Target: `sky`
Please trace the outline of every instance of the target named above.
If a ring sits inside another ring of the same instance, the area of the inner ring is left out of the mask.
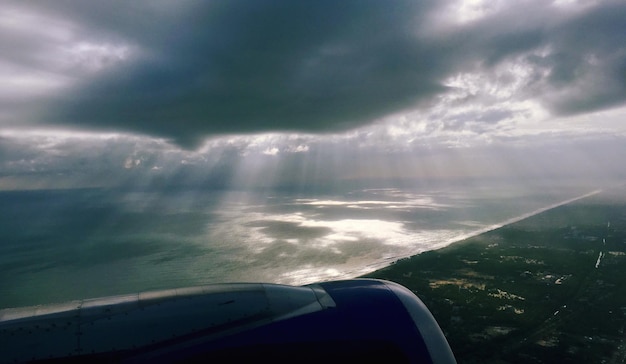
[[[330,185],[358,180],[437,180],[493,177],[526,180],[566,178],[624,178],[626,171],[621,162],[626,156],[626,1],[527,0],[337,1],[161,1],[4,1],[0,11],[0,181],[0,190],[129,186],[155,188],[213,186],[246,187]]]

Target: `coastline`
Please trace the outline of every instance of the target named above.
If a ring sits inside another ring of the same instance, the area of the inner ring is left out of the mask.
[[[546,362],[621,362],[626,356],[626,309],[623,304],[626,293],[626,277],[623,273],[626,268],[626,190],[602,191],[603,195],[576,203],[572,202],[601,193],[596,191],[546,207],[513,219],[508,224],[469,238],[461,243],[416,255],[363,276],[399,283],[414,292],[429,309],[441,327],[459,363]]]
[[[602,193],[603,189],[597,189],[585,194],[555,203],[509,219],[503,221],[495,224],[490,225],[474,231],[456,236],[437,244],[432,245],[430,249],[415,253],[406,255],[400,255],[387,258],[380,262],[369,264],[363,269],[353,274],[347,274],[343,279],[348,279],[373,274],[378,271],[386,268],[394,264],[400,260],[410,258],[426,252],[435,251],[447,247],[498,229],[553,209],[562,206]]]

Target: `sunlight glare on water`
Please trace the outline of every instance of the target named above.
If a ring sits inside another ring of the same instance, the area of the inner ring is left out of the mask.
[[[0,222],[5,243],[0,248],[0,307],[21,306],[158,289],[226,282],[270,282],[300,285],[325,280],[356,277],[389,264],[398,259],[441,247],[539,209],[574,197],[578,191],[539,191],[511,194],[505,190],[490,189],[474,190],[453,189],[445,190],[384,188],[380,189],[351,189],[341,192],[295,193],[286,191],[172,191],[168,193],[104,190],[26,191],[0,193],[0,213],[21,223],[13,225],[7,217]]]

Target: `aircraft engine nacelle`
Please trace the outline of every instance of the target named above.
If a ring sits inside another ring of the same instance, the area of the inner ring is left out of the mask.
[[[262,283],[221,284],[77,301],[61,304],[0,310],[0,362],[122,362],[126,363],[161,362],[241,362],[257,361],[284,362],[353,362],[357,360],[417,363],[454,363],[455,359],[441,330],[424,304],[408,289],[392,282],[367,279],[358,279],[320,283],[299,287]]]

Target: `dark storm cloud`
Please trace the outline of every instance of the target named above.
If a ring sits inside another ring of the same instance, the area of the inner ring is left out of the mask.
[[[0,39],[4,49],[12,49],[1,56],[4,61],[42,72],[55,73],[72,80],[71,87],[63,88],[46,102],[38,122],[98,130],[122,130],[169,138],[186,147],[195,146],[208,135],[273,131],[329,132],[357,127],[398,111],[420,107],[426,110],[433,97],[452,90],[444,86],[446,79],[462,73],[477,73],[504,86],[517,82],[516,75],[498,76],[494,70],[523,61],[531,76],[509,99],[515,101],[534,99],[556,114],[569,115],[617,106],[626,102],[626,47],[622,39],[626,29],[626,3],[614,0],[586,6],[535,1],[510,3],[469,23],[455,23],[453,12],[461,5],[453,1],[252,1],[205,2],[191,1],[175,2],[160,1],[103,3],[78,1],[26,3],[6,3],[37,15],[39,34],[22,31],[17,39],[7,32]],[[75,51],[69,61],[63,57],[66,44],[89,45],[85,54]],[[493,123],[500,117],[489,115],[471,121]],[[67,34],[51,32],[43,36],[46,28],[65,30]],[[26,96],[11,102],[17,110]],[[3,96],[1,102],[11,99]]]
[[[247,2],[232,1],[223,3],[194,3],[178,18],[131,26],[135,19],[131,17],[105,19],[113,28],[120,21],[122,31],[128,31],[130,38],[138,41],[148,55],[87,82],[58,101],[57,118],[82,126],[127,129],[175,138],[179,143],[191,145],[207,134],[240,133],[283,130],[324,131],[355,127],[390,112],[410,106],[418,100],[443,90],[437,82],[444,69],[440,56],[416,38],[419,15],[428,4],[349,1],[289,2],[275,1]]]

